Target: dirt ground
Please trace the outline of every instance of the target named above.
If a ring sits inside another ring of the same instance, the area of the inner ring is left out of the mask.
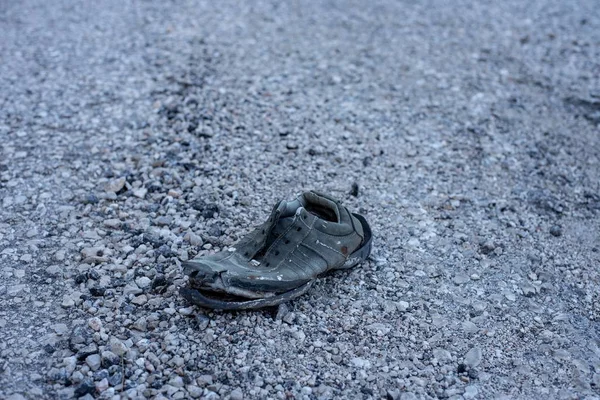
[[[564,1],[352,1],[116,1],[26,0],[0,3],[0,399],[44,398],[369,399],[600,399],[600,9],[596,0]],[[367,217],[375,233],[372,257],[356,269],[321,277],[310,293],[278,309],[231,313],[191,308],[177,293],[185,283],[180,261],[225,249],[266,218],[276,200],[311,189],[327,192]]]

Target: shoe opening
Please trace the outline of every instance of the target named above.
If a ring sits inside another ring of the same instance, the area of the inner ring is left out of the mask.
[[[323,205],[312,203],[310,203],[305,206],[305,208],[308,212],[326,221],[331,222],[338,223],[339,219],[335,209]],[[335,205],[332,206],[337,208]]]

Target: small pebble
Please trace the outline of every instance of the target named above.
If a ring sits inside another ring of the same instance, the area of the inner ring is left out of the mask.
[[[137,285],[140,289],[144,289],[150,286],[152,282],[153,281],[149,278],[145,276],[144,276],[137,278],[135,281]]]
[[[179,308],[178,311],[181,314],[185,316],[189,316],[193,314],[195,309],[195,308],[190,306],[190,307],[183,308]]]
[[[104,226],[110,228],[116,229],[120,227],[121,227],[122,224],[120,220],[118,219],[106,219],[104,222]]]
[[[410,305],[408,302],[404,301],[401,301],[397,302],[397,307],[398,311],[402,312],[406,312],[410,306]]]
[[[109,182],[105,187],[105,191],[108,192],[116,193],[120,191],[125,187],[126,180],[123,176],[122,178],[115,179]]]
[[[144,199],[148,192],[148,191],[146,188],[142,187],[140,188],[134,189],[132,192],[135,197],[142,199]]]
[[[68,331],[68,327],[66,324],[62,323],[59,323],[52,326],[53,330],[59,335],[63,335]]]
[[[471,349],[470,349],[465,356],[464,363],[468,366],[472,368],[476,367],[481,363],[482,359],[482,351],[479,347],[475,347]]]
[[[106,378],[104,378],[98,382],[96,382],[95,386],[97,391],[100,393],[104,392],[109,386],[108,379]]]
[[[463,393],[463,397],[466,399],[474,399],[478,394],[478,390],[476,386],[470,385],[465,388],[465,392]]]
[[[453,279],[453,281],[456,285],[460,285],[466,283],[470,281],[470,277],[468,275],[464,274],[458,274]]]
[[[98,330],[99,332],[102,327],[102,323],[100,319],[96,317],[95,317],[88,319],[88,324],[93,330],[97,332]]]
[[[101,365],[101,358],[99,354],[93,354],[86,357],[85,361],[92,371],[96,371]]]

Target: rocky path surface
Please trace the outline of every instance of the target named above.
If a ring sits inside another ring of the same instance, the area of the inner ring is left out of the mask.
[[[483,399],[488,398],[600,399],[600,10],[596,1],[293,1],[24,1],[0,4],[0,398],[273,398]],[[322,278],[309,294],[275,311],[221,313],[189,307],[176,293],[185,282],[179,261],[226,248],[264,219],[277,198],[289,198],[307,188],[329,192],[368,217],[376,236],[371,260],[358,268]]]

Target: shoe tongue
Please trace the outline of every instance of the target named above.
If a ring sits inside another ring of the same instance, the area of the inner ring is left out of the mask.
[[[284,232],[293,224],[294,220],[294,216],[295,214],[290,215],[292,216],[281,216],[276,223],[272,230],[274,234],[274,236],[280,236]]]
[[[296,200],[288,201],[281,201],[278,207],[278,209],[280,212],[280,217],[293,217],[296,213],[298,208],[302,206],[303,205],[297,198]]]
[[[285,232],[293,222],[297,211],[302,205],[297,199],[293,201],[281,201],[277,207],[274,214],[274,220],[272,225],[270,229],[269,239],[272,237],[278,238],[283,232]],[[272,242],[272,240],[269,240],[266,242]]]
[[[271,224],[269,228],[262,247],[263,250],[257,255],[255,255],[255,259],[260,259],[262,252],[267,250],[282,234],[286,232],[293,223],[297,210],[303,205],[297,200],[292,201],[281,201],[274,209],[272,213],[273,222]]]

